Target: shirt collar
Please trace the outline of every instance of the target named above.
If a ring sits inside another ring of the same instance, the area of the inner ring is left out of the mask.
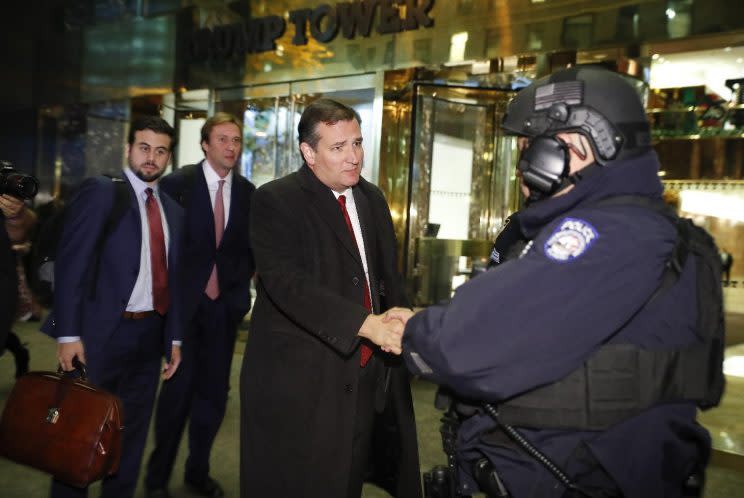
[[[225,180],[226,186],[231,186],[233,175],[232,169],[223,179],[215,172],[213,168],[205,158],[202,165],[207,185],[216,184],[221,180]]]
[[[142,180],[128,167],[124,168],[124,172],[138,197],[142,197],[145,193],[146,189],[151,188],[156,195],[159,191],[157,181],[154,186],[151,186]]]
[[[347,203],[350,202],[354,203],[353,202],[353,191],[351,187],[350,187],[343,191],[344,192],[339,193],[332,189],[331,190],[337,201],[340,196],[340,195],[344,195],[347,201]]]

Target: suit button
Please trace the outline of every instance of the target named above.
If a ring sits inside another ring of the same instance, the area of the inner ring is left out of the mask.
[[[360,279],[357,277],[353,277],[352,281],[355,286],[358,286],[359,284]]]
[[[346,384],[345,386],[345,390],[348,394],[349,393],[353,392],[353,388],[352,384]]]

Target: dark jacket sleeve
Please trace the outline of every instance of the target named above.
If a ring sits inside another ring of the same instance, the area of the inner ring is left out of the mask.
[[[576,368],[636,312],[658,285],[665,261],[674,241],[671,229],[661,236],[658,223],[633,228],[632,224],[643,225],[643,220],[632,219],[627,224],[599,230],[599,239],[579,258],[570,262],[557,262],[546,255],[546,241],[555,231],[557,224],[548,227],[536,237],[530,250],[522,259],[509,261],[461,286],[449,303],[430,307],[414,316],[407,324],[404,335],[404,356],[409,369],[442,384],[448,385],[461,395],[492,401],[499,401],[561,378]],[[596,226],[603,227],[601,220],[595,220]]]
[[[251,236],[258,278],[273,306],[292,323],[344,354],[350,354],[359,343],[357,333],[369,313],[361,303],[355,303],[332,289],[326,288],[312,276],[308,261],[303,256],[303,243],[297,214],[288,203],[284,202],[269,189],[261,187],[254,193],[251,209]]]
[[[104,177],[95,177],[84,181],[66,208],[62,235],[58,244],[55,265],[55,300],[53,310],[55,318],[53,326],[44,330],[54,337],[81,336],[82,324],[82,303],[90,286],[90,262],[94,261],[97,242],[101,235],[108,216],[112,209],[115,196],[113,183]]]
[[[241,188],[240,205],[232,212],[236,217],[236,242],[230,249],[231,260],[229,265],[222,265],[230,270],[220,275],[221,281],[226,282],[225,290],[232,310],[233,318],[236,322],[240,321],[250,309],[251,303],[251,282],[255,269],[255,263],[250,234],[250,212],[251,200],[256,187],[242,176],[234,175],[234,188]],[[220,257],[218,248],[218,258]]]
[[[166,358],[170,361],[172,341],[184,341],[184,327],[183,318],[185,314],[183,307],[183,292],[184,288],[182,280],[184,277],[182,269],[184,236],[184,213],[182,208],[167,194],[161,197],[162,203],[168,206],[168,225],[172,241],[170,250],[174,253],[169,255],[168,266],[170,304],[165,327],[165,336],[168,342],[165,346]]]

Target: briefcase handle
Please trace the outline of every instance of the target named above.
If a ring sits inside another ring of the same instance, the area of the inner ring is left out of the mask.
[[[74,376],[75,372],[79,372],[80,379],[87,382],[87,372],[86,365],[82,362],[75,356],[72,361],[72,363],[74,370],[67,372],[63,370],[61,364],[58,365],[57,373],[69,377]]]

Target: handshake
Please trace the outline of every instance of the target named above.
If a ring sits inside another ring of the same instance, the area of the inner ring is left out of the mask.
[[[358,335],[369,340],[380,347],[383,351],[394,354],[400,355],[402,351],[402,339],[406,323],[415,313],[408,309],[396,307],[389,310],[382,314],[378,315],[370,314],[363,323],[359,331]]]

